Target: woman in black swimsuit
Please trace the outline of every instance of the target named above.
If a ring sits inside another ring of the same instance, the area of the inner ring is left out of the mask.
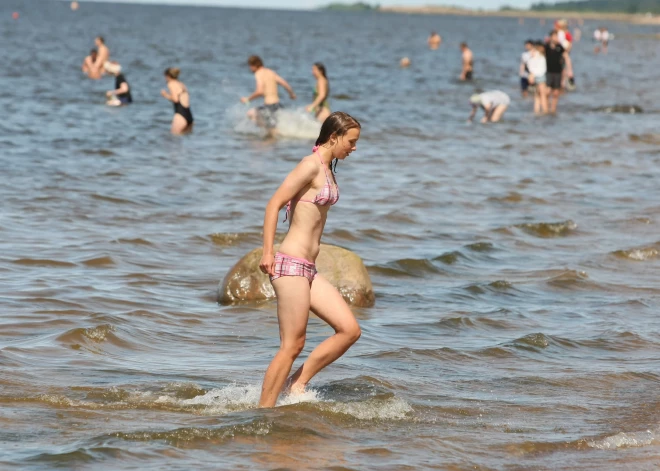
[[[193,117],[190,108],[190,98],[186,87],[178,78],[181,69],[175,68],[167,68],[164,73],[169,93],[165,90],[161,90],[161,95],[168,100],[173,102],[174,108],[174,116],[172,121],[171,130],[172,134],[182,134],[192,131],[193,123]]]

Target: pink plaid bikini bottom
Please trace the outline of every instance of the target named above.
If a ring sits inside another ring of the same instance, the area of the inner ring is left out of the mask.
[[[277,252],[275,256],[275,265],[274,269],[275,275],[270,276],[271,283],[272,281],[284,276],[301,276],[307,278],[310,284],[311,284],[317,274],[317,272],[315,264],[307,260],[300,258]]]

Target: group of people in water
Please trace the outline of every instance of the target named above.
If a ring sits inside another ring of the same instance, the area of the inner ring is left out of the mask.
[[[565,91],[572,91],[576,89],[572,58],[570,54],[574,40],[579,40],[579,28],[575,30],[575,36],[569,31],[567,20],[558,20],[554,25],[554,29],[542,40],[529,39],[524,43],[525,50],[521,56],[519,69],[521,93],[523,98],[533,95],[533,110],[536,115],[556,114],[560,95]],[[471,122],[479,107],[484,110],[484,116],[481,122],[495,122],[500,120],[510,103],[511,99],[506,93],[500,90],[492,90],[483,93],[472,95],[470,101],[473,108],[467,122]],[[460,80],[470,80],[472,76],[473,54],[464,42],[461,46],[463,53],[463,67]]]
[[[263,104],[248,111],[247,116],[260,126],[264,128],[272,135],[276,134],[278,111],[283,107],[279,98],[279,85],[286,90],[293,101],[297,98],[289,83],[273,70],[265,67],[261,57],[252,55],[248,59],[247,64],[255,78],[256,84],[255,91],[249,96],[241,98],[241,102],[247,104],[258,98],[263,98]],[[106,105],[111,106],[123,106],[133,102],[130,86],[118,61],[110,61],[110,52],[103,38],[99,36],[95,40],[96,48],[91,50],[89,55],[83,61],[82,70],[90,79],[99,80],[105,73],[115,77],[115,88],[106,92]],[[192,132],[194,120],[190,106],[190,96],[187,88],[183,82],[179,80],[180,69],[170,67],[163,72],[168,90],[161,90],[162,97],[172,102],[174,109],[174,114],[171,125],[171,131],[174,135]],[[330,87],[325,66],[318,61],[312,65],[312,74],[316,81],[314,92],[314,100],[304,109],[322,123],[331,115],[329,100]]]
[[[122,67],[119,62],[110,60],[110,52],[103,37],[99,36],[94,39],[96,48],[91,50],[89,55],[83,60],[82,71],[91,79],[97,80],[107,74],[115,77],[114,89],[106,91],[106,105],[114,107],[128,105],[133,102],[131,87],[122,71]],[[185,84],[178,79],[180,72],[179,68],[167,68],[164,72],[164,77],[168,90],[161,90],[161,96],[173,103],[174,113],[171,125],[171,133],[176,134],[183,134],[191,131],[194,123],[193,117],[190,107],[190,97]]]

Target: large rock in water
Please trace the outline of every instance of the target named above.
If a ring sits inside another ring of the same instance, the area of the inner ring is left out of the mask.
[[[375,299],[370,278],[361,258],[349,250],[336,246],[321,244],[319,256],[316,261],[317,269],[332,285],[336,287],[348,304],[360,307],[369,307],[374,305]],[[262,247],[251,251],[233,266],[219,286],[218,295],[218,301],[224,304],[229,304],[239,302],[257,302],[276,298],[268,276],[262,273],[258,267],[262,256]],[[275,246],[276,252],[279,246]]]

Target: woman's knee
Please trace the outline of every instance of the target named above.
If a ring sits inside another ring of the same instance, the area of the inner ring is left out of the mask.
[[[280,350],[286,354],[287,356],[291,356],[293,359],[297,358],[304,348],[306,339],[303,335],[303,337],[288,341],[282,343]]]

